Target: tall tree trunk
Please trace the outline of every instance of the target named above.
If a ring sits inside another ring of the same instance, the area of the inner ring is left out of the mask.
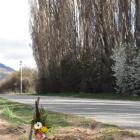
[[[31,6],[32,13],[31,14],[31,29],[33,44],[33,50],[36,61],[38,68],[39,74],[42,79],[41,85],[43,89],[42,92],[48,91],[51,89],[57,91],[61,85],[63,91],[74,87],[82,87],[80,83],[86,84],[88,90],[89,89],[93,92],[98,90],[107,91],[111,86],[112,78],[111,69],[112,61],[110,57],[112,54],[112,49],[120,43],[130,44],[133,39],[134,33],[132,33],[132,21],[131,14],[132,0],[30,0],[32,1]],[[137,43],[137,46],[140,46],[140,0],[134,0],[136,3],[136,30],[135,34]],[[80,75],[78,79],[76,75]]]
[[[119,36],[122,43],[126,43],[126,44],[130,43],[132,39],[131,28],[131,0],[119,0],[119,8],[118,6],[119,10]]]
[[[137,47],[140,47],[140,0],[135,0],[136,10],[136,26],[135,35]]]

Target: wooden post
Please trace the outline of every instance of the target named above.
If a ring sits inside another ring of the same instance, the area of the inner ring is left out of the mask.
[[[31,125],[29,136],[29,140],[32,140],[32,136],[33,130],[32,132],[32,127]]]
[[[35,102],[34,113],[34,114],[36,118],[37,121],[40,121],[40,117],[39,106],[40,97],[39,96]],[[29,140],[32,140],[32,133],[33,135],[32,124],[31,126],[29,136]]]
[[[20,91],[21,95],[23,91],[22,92],[23,88],[22,82],[23,78],[22,65],[22,61],[20,61]]]

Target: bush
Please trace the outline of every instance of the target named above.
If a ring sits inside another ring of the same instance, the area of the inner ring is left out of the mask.
[[[119,47],[114,49],[112,58],[114,61],[114,66],[113,64],[112,69],[114,72],[114,76],[116,80],[116,87],[117,92],[129,95],[138,95],[140,92],[140,60],[140,51],[136,48],[129,46],[123,45],[125,44],[120,44],[120,46]]]
[[[0,83],[0,91],[3,92],[9,92],[7,91],[14,92],[19,92],[20,90],[20,71],[17,71],[9,75],[3,80]],[[35,75],[37,75],[35,71],[35,70],[27,68],[23,68],[23,83],[22,81],[23,88],[23,92],[30,93],[31,93],[35,92],[36,78],[37,76]]]
[[[47,71],[43,73],[39,73],[39,77],[37,85],[37,92],[44,93],[44,94],[48,92],[91,92],[89,93],[111,92],[113,89],[113,81],[110,57],[107,62],[103,56],[98,55],[95,59],[92,55],[87,52],[84,52],[81,57],[77,58],[75,58],[71,57],[71,54],[69,54],[65,55],[58,65],[54,64],[49,64]]]

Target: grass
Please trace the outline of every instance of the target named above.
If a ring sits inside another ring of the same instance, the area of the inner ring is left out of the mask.
[[[4,99],[0,98],[0,109],[2,113],[1,112],[1,116],[5,118],[6,120],[17,123],[17,122],[22,123],[29,123],[30,118],[31,120],[32,111],[31,113],[31,108],[30,106],[18,103],[9,101]],[[26,121],[23,121],[24,120]]]
[[[33,107],[31,107],[31,106],[18,103],[13,102],[0,98],[0,110],[2,110],[1,116],[8,121],[17,124],[15,123],[29,124],[31,121],[33,117],[34,112],[33,111]],[[90,121],[87,119],[83,117],[77,117],[72,115],[68,115],[60,113],[50,112],[51,111],[46,111],[47,117],[47,124],[49,124],[53,127],[59,127],[76,126],[85,126],[89,125]]]
[[[140,96],[130,96],[124,95],[117,93],[87,93],[79,92],[81,93],[72,92],[64,93],[66,92],[62,92],[58,93],[50,93],[40,94],[39,95],[46,96],[54,96],[69,97],[74,97],[83,98],[96,99],[111,100],[129,100],[136,101],[140,101]],[[32,94],[33,95],[37,95],[39,94]]]
[[[48,113],[47,120],[47,125],[48,123],[51,127],[51,128],[48,134],[48,137],[52,138],[55,137],[59,137],[60,140],[61,140],[62,136],[63,136],[64,139],[70,140],[77,139],[74,137],[79,137],[84,140],[85,137],[85,139],[88,137],[93,138],[97,137],[96,138],[95,140],[115,140],[114,137],[119,137],[121,138],[122,136],[129,137],[136,137],[138,136],[132,133],[133,132],[126,131],[121,129],[116,126],[104,124],[97,122],[91,119],[87,119],[83,117],[79,117],[71,115],[67,115],[65,114],[52,112],[46,111],[47,115]],[[31,107],[31,106],[13,102],[0,98],[0,117],[1,117],[6,120],[11,124],[15,126],[21,126],[26,124],[29,128],[30,124],[30,123],[33,117],[33,107]],[[20,135],[19,138],[19,140],[27,140],[27,137]],[[118,140],[120,139],[115,139]]]
[[[140,95],[136,96],[125,95],[117,93],[113,92],[115,93],[92,93],[76,92],[66,92],[50,93],[33,93],[35,94],[29,93],[22,93],[24,94],[10,92],[9,94],[12,95],[29,95],[29,96],[31,95],[40,96],[38,95],[43,96],[53,96],[68,97],[81,98],[94,99],[109,100],[124,100],[128,101],[126,100],[131,101],[140,101]]]
[[[8,121],[9,120],[11,119],[12,121],[14,117],[12,109],[7,106],[5,106],[2,113],[3,115],[3,116],[7,117]]]

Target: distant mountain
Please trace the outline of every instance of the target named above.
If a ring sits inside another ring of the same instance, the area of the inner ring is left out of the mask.
[[[10,67],[7,66],[1,63],[0,64],[0,80],[4,78],[9,74],[10,74],[15,71],[15,70]]]

